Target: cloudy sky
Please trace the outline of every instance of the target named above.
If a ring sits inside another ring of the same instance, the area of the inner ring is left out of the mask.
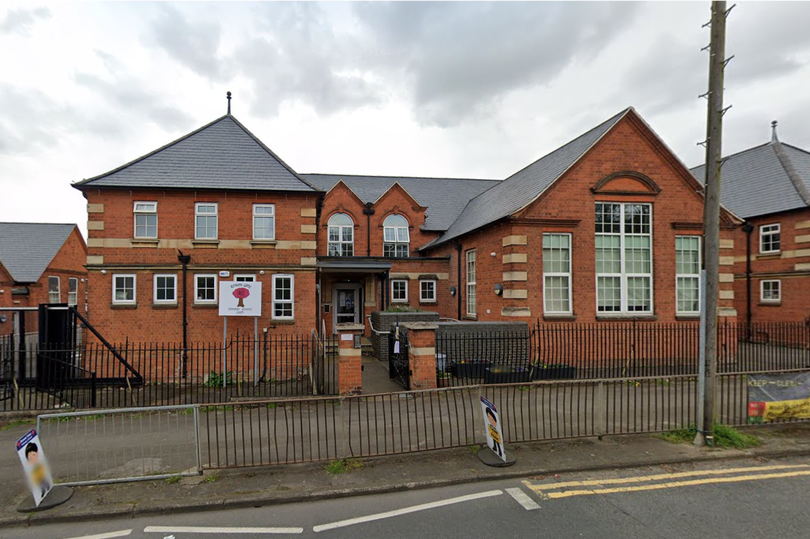
[[[298,172],[504,178],[628,106],[634,106],[689,167],[702,163],[706,105],[698,96],[706,90],[708,29],[700,27],[710,18],[710,2],[668,3],[194,3],[27,3],[0,5],[0,220],[86,223],[84,200],[69,184],[104,172],[152,150],[226,113],[225,91],[233,91],[233,114]],[[740,3],[729,17],[727,52],[735,57],[726,70],[726,103],[734,106],[725,117],[725,154],[769,141],[771,120],[778,119],[781,140],[810,150],[810,3]]]

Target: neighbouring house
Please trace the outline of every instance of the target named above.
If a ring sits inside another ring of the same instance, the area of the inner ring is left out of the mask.
[[[307,333],[316,326],[316,224],[322,193],[295,172],[229,113],[165,146],[109,172],[73,184],[87,199],[88,222],[87,263],[92,324],[110,340],[180,342],[186,315],[189,342],[213,342],[223,335],[223,320],[218,314],[220,280],[262,282],[262,307],[259,327],[280,332]],[[253,336],[255,320],[244,317],[230,317],[228,331]]]
[[[111,339],[178,341],[183,329],[182,305],[186,302],[189,339],[212,341],[221,337],[223,324],[217,310],[219,280],[253,280],[263,282],[263,311],[258,325],[270,332],[332,331],[338,322],[356,322],[370,331],[366,318],[372,311],[403,308],[437,311],[442,317],[483,321],[602,322],[628,319],[677,323],[698,319],[703,197],[701,184],[631,107],[503,180],[388,177],[296,173],[230,114],[116,170],[73,184],[88,199],[88,258],[91,312],[100,331]],[[721,273],[721,317],[735,319],[732,267]],[[742,221],[724,209],[721,216],[724,254],[733,257],[732,240]],[[228,331],[253,332],[253,321],[238,319],[228,323]],[[185,282],[181,257],[188,256]]]
[[[41,304],[66,303],[77,307],[82,314],[86,314],[87,273],[84,267],[87,254],[86,244],[77,225],[67,224],[0,222],[0,307],[12,309],[16,308],[37,307]],[[14,325],[19,323],[13,311],[0,312],[0,335],[12,334]],[[25,331],[36,331],[36,316],[27,316]]]
[[[721,263],[734,267],[734,283],[733,298],[741,319],[750,322],[802,321],[810,318],[810,208],[810,152],[781,142],[776,134],[776,122],[772,122],[772,139],[766,143],[726,157],[722,167],[721,203],[746,221],[734,243],[733,252],[722,258]],[[702,181],[705,176],[705,168],[700,166],[692,169],[693,174]]]

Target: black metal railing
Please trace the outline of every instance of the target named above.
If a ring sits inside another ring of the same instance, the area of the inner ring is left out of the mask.
[[[488,384],[528,382],[532,378],[531,361],[533,353],[533,345],[530,334],[526,331],[495,331],[473,332],[466,331],[462,333],[438,333],[436,339],[437,375],[437,386],[463,386],[483,383]]]
[[[258,339],[236,336],[225,343],[191,343],[184,349],[180,343],[109,343],[87,342],[69,346],[54,344],[27,351],[28,359],[36,363],[23,380],[4,379],[0,410],[31,409],[48,409],[56,406],[113,408],[223,402],[268,398],[335,394],[337,390],[337,344],[332,337],[324,339],[314,335],[281,335],[265,334]],[[6,353],[0,341],[0,353]],[[90,379],[95,380],[93,389],[89,384]]]

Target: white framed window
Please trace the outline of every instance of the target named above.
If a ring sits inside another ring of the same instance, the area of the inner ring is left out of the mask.
[[[115,304],[136,304],[136,299],[135,291],[136,289],[136,275],[132,274],[113,274],[112,278],[113,282],[112,295],[112,302]]]
[[[294,319],[294,276],[289,274],[274,274],[272,279],[273,285],[273,308],[272,319]]]
[[[781,251],[781,227],[779,223],[774,224],[764,225],[759,226],[760,244],[760,253],[773,253]]]
[[[476,253],[474,249],[466,251],[466,295],[467,299],[466,303],[467,307],[466,310],[468,315],[476,315]]]
[[[217,239],[218,235],[218,203],[195,203],[195,239]]]
[[[68,304],[73,306],[77,305],[78,301],[78,286],[79,280],[78,278],[70,277],[69,279]]]
[[[385,219],[383,224],[384,232],[384,249],[383,256],[388,257],[409,257],[409,231],[408,222],[402,215],[392,214]]]
[[[342,213],[336,213],[329,218],[328,223],[328,256],[343,256],[348,257],[353,256],[353,235],[354,223],[352,219],[348,214]]]
[[[275,240],[275,204],[253,204],[253,240]]]
[[[60,277],[56,276],[48,276],[48,294],[49,292],[48,300],[50,304],[60,303],[61,294],[60,287]]]
[[[234,277],[235,282],[255,282],[257,277],[253,274],[235,274]]]
[[[153,279],[154,283],[154,287],[153,299],[154,303],[173,304],[177,302],[177,276],[173,274],[155,274]]]
[[[152,202],[136,201],[133,206],[134,220],[134,238],[141,239],[155,239],[158,237],[157,228],[157,202]]]
[[[567,233],[543,233],[543,283],[544,313],[549,314],[568,314],[572,313],[571,302],[571,235]]]
[[[419,280],[420,290],[420,302],[435,302],[437,299],[436,294],[436,290],[437,280]]]
[[[403,279],[392,279],[391,282],[391,302],[408,302],[408,281]]]
[[[597,312],[623,314],[652,313],[653,298],[652,289],[652,204],[632,203],[617,203],[597,202],[595,213],[595,235],[597,303]]]
[[[698,314],[700,307],[700,284],[701,250],[700,236],[676,236],[676,314]]]
[[[762,303],[781,303],[781,280],[762,280],[760,283],[760,299]]]
[[[213,274],[195,274],[195,303],[216,303],[217,299],[217,276]]]

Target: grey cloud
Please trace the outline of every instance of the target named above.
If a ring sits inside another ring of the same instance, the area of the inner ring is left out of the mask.
[[[9,10],[6,17],[0,25],[0,34],[7,33],[9,34],[14,33],[25,36],[29,36],[31,27],[36,23],[37,19],[48,19],[51,15],[49,10],[45,7],[40,7],[30,10],[25,9]]]
[[[202,20],[196,20],[192,23],[188,21],[180,11],[172,6],[166,5],[160,5],[158,12],[149,32],[144,39],[158,46],[171,58],[200,75],[210,79],[221,80],[229,76],[228,64],[217,55],[221,38],[221,28],[219,24]]]
[[[352,37],[336,35],[324,11],[316,4],[274,4],[260,5],[256,18],[259,34],[239,47],[232,60],[242,75],[252,81],[254,96],[250,111],[259,115],[275,115],[282,102],[298,100],[314,107],[319,113],[330,114],[341,110],[358,108],[378,102],[383,91],[379,86],[367,81],[354,71],[356,57],[353,53]]]
[[[93,74],[82,72],[78,72],[73,76],[76,83],[93,91],[97,95],[107,100],[117,109],[139,116],[141,122],[145,118],[167,131],[185,130],[193,125],[193,118],[165,101],[160,94],[146,89],[140,81],[130,78],[116,78],[115,82],[109,82]]]
[[[404,50],[406,54],[379,59],[376,66],[384,69],[401,68],[412,84],[415,111],[419,122],[447,127],[455,125],[497,103],[499,98],[514,90],[541,84],[551,84],[569,64],[575,61],[586,61],[596,56],[600,50],[632,22],[638,7],[633,3],[565,4],[526,4],[408,3],[379,5],[374,3],[356,5],[357,17],[375,37],[377,48],[384,50]]]

